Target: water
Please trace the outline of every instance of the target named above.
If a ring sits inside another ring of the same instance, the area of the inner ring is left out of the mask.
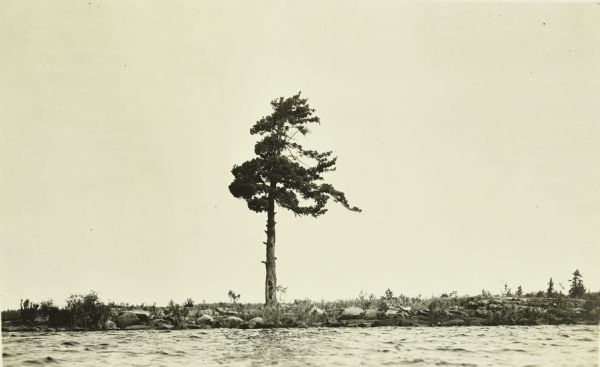
[[[31,333],[2,333],[4,366],[38,365],[77,366],[262,366],[270,365],[291,366],[378,366],[389,365],[432,366],[436,365],[453,366],[596,366],[598,362],[598,326],[573,326],[501,327],[395,328],[326,328],[259,330],[216,329],[208,330],[77,332]]]

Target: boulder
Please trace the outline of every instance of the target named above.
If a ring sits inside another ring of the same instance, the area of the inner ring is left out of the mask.
[[[138,318],[140,321],[144,322],[148,322],[150,317],[150,312],[143,310],[132,310],[128,312],[130,312],[134,313]]]
[[[339,318],[342,319],[350,319],[361,318],[365,315],[365,311],[361,308],[354,306],[346,308],[345,308]]]
[[[119,315],[116,319],[116,323],[119,328],[125,328],[133,325],[137,325],[141,323],[141,321],[135,313],[131,312],[124,312],[123,314]]]
[[[117,327],[116,323],[110,320],[107,320],[104,324],[104,329],[108,330],[112,330],[117,329]]]
[[[205,324],[209,324],[213,322],[214,320],[215,319],[211,316],[207,315],[202,315],[196,319],[196,324],[200,324],[198,325]]]
[[[400,311],[399,309],[394,308],[390,308],[385,312],[385,316],[388,318],[392,318],[398,315]]]
[[[412,307],[410,306],[399,306],[399,308],[400,310],[408,313],[412,311]]]
[[[203,315],[214,316],[216,315],[215,311],[212,309],[203,309],[199,311],[199,315]]]
[[[264,321],[262,317],[256,317],[252,319],[251,318],[248,323],[251,328],[261,327],[264,325]]]
[[[334,319],[328,319],[325,324],[326,326],[333,327],[337,327],[341,326],[341,324],[338,320]]]
[[[368,320],[374,320],[378,319],[378,310],[376,309],[367,309],[365,313],[364,318]]]
[[[455,311],[454,309],[449,311],[450,313],[451,314],[457,316],[466,316],[466,313],[464,311],[456,309]]]
[[[244,320],[236,316],[230,316],[218,322],[223,327],[228,328],[232,328],[239,327],[243,322],[244,324]]]

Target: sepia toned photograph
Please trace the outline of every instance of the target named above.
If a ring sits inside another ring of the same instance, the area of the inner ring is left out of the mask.
[[[592,367],[600,365],[600,2],[538,1],[463,1],[325,0],[321,1],[157,0],[0,0],[0,293],[2,366],[420,366]]]

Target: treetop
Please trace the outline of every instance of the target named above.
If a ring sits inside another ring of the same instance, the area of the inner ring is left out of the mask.
[[[289,98],[280,97],[270,102],[273,110],[272,115],[261,117],[250,130],[251,135],[258,135],[262,137],[255,145],[254,150],[256,157],[239,165],[235,165],[232,171],[234,179],[229,188],[234,197],[244,199],[251,210],[258,212],[267,211],[269,198],[273,199],[280,206],[290,210],[297,215],[310,215],[316,217],[328,211],[325,207],[330,198],[350,210],[360,212],[360,209],[349,204],[344,193],[336,189],[331,185],[323,182],[323,173],[334,171],[337,160],[332,151],[320,152],[304,148],[297,140],[298,133],[302,137],[309,132],[307,124],[320,124],[320,119],[315,114],[315,110],[310,107],[307,98],[301,98],[301,92]]]

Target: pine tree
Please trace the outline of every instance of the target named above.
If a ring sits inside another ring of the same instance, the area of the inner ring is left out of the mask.
[[[573,298],[582,298],[585,294],[586,290],[583,284],[582,277],[582,276],[578,269],[573,272],[573,277],[574,278],[570,279],[571,285],[571,286],[569,290],[569,296]]]
[[[554,292],[554,283],[552,278],[551,277],[548,284],[547,295],[548,297],[552,297],[552,296]]]
[[[305,149],[297,142],[296,137],[307,135],[309,124],[320,124],[320,118],[314,115],[315,110],[310,108],[306,98],[301,98],[300,93],[288,98],[281,97],[270,102],[273,109],[272,114],[258,120],[250,130],[251,135],[258,135],[262,138],[255,144],[254,151],[257,157],[233,167],[232,172],[234,179],[228,188],[234,197],[244,199],[251,211],[267,213],[266,239],[266,262],[265,298],[266,305],[277,305],[276,289],[277,289],[275,246],[275,209],[277,205],[291,211],[296,215],[309,215],[315,217],[325,214],[327,201],[331,199],[352,211],[361,212],[359,208],[350,206],[343,192],[337,190],[331,185],[323,182],[322,174],[334,170],[337,158],[332,156],[332,151],[321,152]]]
[[[519,285],[516,291],[515,295],[518,297],[522,297],[523,293],[521,285]]]

